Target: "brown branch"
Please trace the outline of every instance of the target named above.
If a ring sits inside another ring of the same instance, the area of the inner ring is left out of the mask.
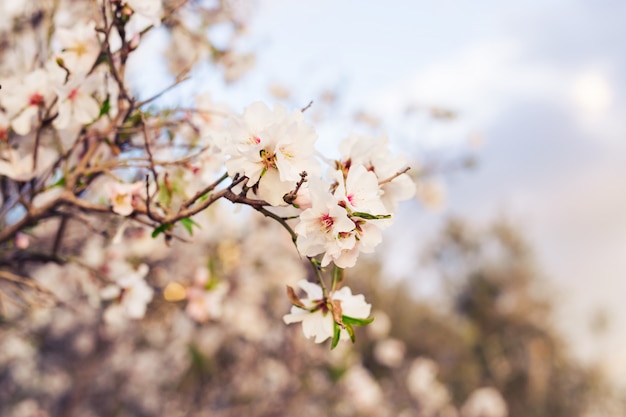
[[[409,167],[407,167],[402,170],[397,172],[393,175],[390,177],[383,180],[379,181],[378,185],[380,186],[390,182],[392,181],[396,178],[406,173],[412,168]]]
[[[151,97],[145,100],[141,101],[136,104],[136,108],[139,108],[159,98],[164,94],[176,87],[180,84],[190,79],[191,77],[187,75],[183,75],[184,72],[177,76],[175,82],[158,93]]]
[[[155,167],[153,156],[149,143],[149,141],[147,129],[144,115],[142,112],[141,116],[141,120],[144,139],[146,152],[147,152],[151,171],[154,177],[155,182],[156,186],[156,192],[158,193],[160,189],[158,181],[158,174]],[[146,177],[146,183],[148,180]]]
[[[218,180],[197,192],[194,196],[182,204],[182,207],[188,208],[192,205],[199,199],[211,191],[212,191],[222,182],[228,178],[228,173],[224,173]]]
[[[52,250],[52,254],[55,255],[57,254],[61,244],[65,230],[67,226],[68,220],[69,220],[67,216],[61,214],[61,218],[60,222],[54,241]]]
[[[303,113],[311,107],[313,103],[313,100],[311,100],[306,106],[301,109],[302,114]]]

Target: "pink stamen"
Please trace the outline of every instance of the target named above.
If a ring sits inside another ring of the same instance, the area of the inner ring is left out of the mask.
[[[72,89],[68,96],[68,99],[73,101],[76,97],[78,94],[78,89],[76,88],[74,89]]]
[[[319,221],[321,225],[323,230],[327,231],[327,232],[331,230],[333,225],[334,225],[334,219],[328,214],[323,214],[319,219]]]
[[[44,99],[42,95],[38,93],[34,93],[34,94],[30,96],[29,101],[29,105],[34,106],[39,106],[43,104],[44,100]]]

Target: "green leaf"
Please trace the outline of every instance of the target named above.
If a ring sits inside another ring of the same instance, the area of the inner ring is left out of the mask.
[[[50,188],[61,187],[65,187],[66,183],[66,181],[65,177],[60,177],[56,182],[51,185],[50,184]]]
[[[334,326],[333,337],[331,345],[331,350],[335,348],[337,346],[340,339],[341,329],[339,325],[335,322],[334,321]]]
[[[201,228],[199,224],[190,218],[181,218],[180,222],[190,235],[193,235],[193,226],[195,226],[199,228]]]
[[[155,228],[153,232],[152,233],[152,238],[156,238],[159,234],[163,233],[166,231],[170,230],[173,226],[172,224],[166,223]]]
[[[109,114],[110,109],[111,111],[110,98],[107,96],[100,109],[100,113],[98,117]]]
[[[94,66],[95,67],[103,63],[105,63],[109,62],[108,55],[105,53],[101,53],[98,57]]]
[[[351,324],[345,323],[345,328],[349,335],[352,342],[353,343],[355,343],[355,335],[354,330]]]
[[[368,220],[386,219],[391,218],[391,214],[383,215],[373,215],[368,213],[360,212],[353,212],[352,215],[353,216]]]
[[[347,325],[351,325],[364,326],[374,321],[374,317],[372,317],[364,319],[360,319],[347,316],[343,315],[342,318],[343,323]]]

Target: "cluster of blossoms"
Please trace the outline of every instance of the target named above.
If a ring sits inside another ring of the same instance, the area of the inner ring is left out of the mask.
[[[107,236],[114,245],[123,247],[128,224],[151,229],[151,239],[182,240],[181,227],[196,238],[211,227],[200,217],[222,199],[248,207],[281,224],[289,233],[301,257],[309,263],[317,283],[305,281],[298,283],[307,295],[300,299],[289,285],[288,294],[293,306],[291,313],[284,316],[285,323],[302,322],[305,335],[319,343],[332,337],[334,347],[340,339],[354,338],[354,326],[370,323],[370,305],[344,285],[343,270],[355,266],[360,253],[371,253],[382,240],[382,231],[391,224],[399,201],[411,198],[416,191],[404,159],[391,156],[386,140],[352,134],[339,145],[339,159],[330,161],[316,150],[317,131],[306,121],[304,112],[256,102],[239,114],[212,102],[207,94],[197,95],[195,108],[159,108],[158,95],[146,100],[136,99],[124,71],[145,35],[186,9],[179,4],[169,9],[159,0],[114,0],[101,2],[91,18],[57,26],[52,34],[48,59],[33,69],[3,77],[0,98],[0,173],[3,177],[0,240],[7,257],[41,261],[40,247],[29,247],[26,231],[41,241],[34,228],[39,222],[58,218],[53,247],[44,258],[64,265],[77,259],[62,252],[67,221],[79,221]],[[113,257],[99,262],[82,262],[101,282],[97,297],[106,308],[104,319],[111,323],[143,317],[155,293],[150,262],[99,248]],[[188,286],[165,285],[167,299],[173,302],[185,300],[187,313],[200,323],[221,315],[220,303],[228,302],[229,284],[215,282],[205,270]],[[112,224],[115,230],[107,232],[105,224]],[[18,266],[14,272],[21,274],[26,270]],[[200,7],[189,1],[188,7]]]

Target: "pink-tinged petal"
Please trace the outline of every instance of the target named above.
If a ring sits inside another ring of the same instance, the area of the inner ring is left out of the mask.
[[[358,258],[359,253],[358,246],[356,246],[350,250],[346,250],[342,251],[340,255],[334,258],[333,260],[336,265],[341,268],[349,268],[354,267]]]

